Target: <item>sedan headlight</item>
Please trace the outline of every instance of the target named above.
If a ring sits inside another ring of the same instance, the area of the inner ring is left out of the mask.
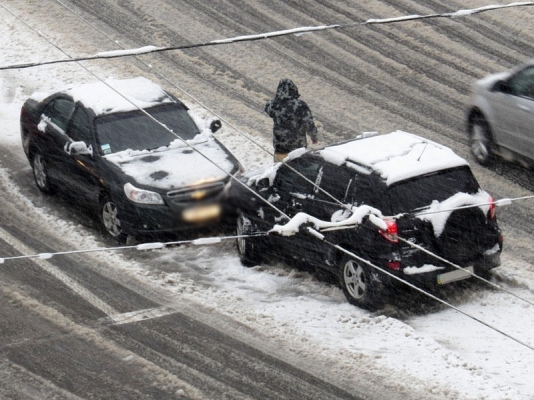
[[[124,184],[124,191],[128,199],[136,203],[145,204],[164,204],[162,197],[158,193],[142,189],[137,188],[129,183]]]

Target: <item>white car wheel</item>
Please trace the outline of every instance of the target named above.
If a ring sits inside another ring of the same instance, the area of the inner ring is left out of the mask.
[[[477,162],[483,165],[489,163],[492,157],[491,144],[491,140],[489,132],[489,127],[486,121],[483,117],[478,117],[474,120],[471,132],[471,151]]]

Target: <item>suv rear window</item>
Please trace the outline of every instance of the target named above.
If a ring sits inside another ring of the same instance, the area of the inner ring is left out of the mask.
[[[435,200],[442,201],[458,193],[466,193],[473,194],[477,193],[480,187],[469,167],[460,167],[421,176],[404,181],[399,182],[389,187],[388,192],[389,201],[391,208],[388,212],[392,215],[410,211],[423,207],[428,206]]]

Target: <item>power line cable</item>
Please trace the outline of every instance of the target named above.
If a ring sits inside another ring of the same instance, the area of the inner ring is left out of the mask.
[[[148,113],[148,112],[112,86],[79,62],[75,62],[84,70],[123,98],[144,114],[150,119],[172,134],[184,144],[196,152],[209,162],[226,174],[233,181],[243,186],[246,190],[250,191],[253,195],[258,197],[262,201],[289,219],[287,215],[267,200],[257,194],[247,185],[236,178],[236,174],[231,174],[225,170],[197,148],[182,138],[164,124]],[[26,26],[42,37],[49,43],[68,57],[71,56],[61,48],[55,44],[41,33],[31,26],[10,10],[0,3],[0,5]]]
[[[534,349],[527,344],[503,332],[479,319],[468,314],[448,303],[425,291],[397,277],[364,259],[344,249],[340,246],[327,242],[329,245],[333,245],[337,249],[353,257],[378,270],[391,276],[407,285],[436,300],[475,320],[521,344],[533,350]],[[64,51],[58,46],[53,43],[48,39],[27,24],[13,13],[11,14],[33,30],[38,33],[50,43],[74,62],[78,60],[73,59]],[[136,248],[141,250],[144,249],[154,249],[163,247],[164,243],[146,243],[148,244],[134,246]],[[126,97],[114,89],[95,74],[77,62],[79,65],[92,75],[112,89],[116,91],[120,95],[126,99]],[[306,229],[315,237],[324,240],[324,236],[317,232],[309,228]],[[166,128],[164,124],[162,124],[145,111],[138,107],[136,107],[145,113],[145,114],[163,127]],[[403,19],[404,20],[420,19],[423,16],[410,16]],[[46,258],[51,257],[51,253],[42,253],[37,257]],[[288,216],[279,210],[271,203],[267,202],[268,205],[274,208],[283,215]],[[185,143],[198,152],[210,161],[212,161],[192,146],[187,143]],[[433,16],[424,16],[427,17],[443,17],[443,15],[435,15]],[[0,5],[10,12],[2,3]],[[500,8],[504,8],[502,7],[493,7],[490,9]],[[208,244],[205,238],[205,241],[200,243]],[[528,5],[534,5],[534,3],[529,3]],[[368,22],[366,23],[376,23],[378,22]],[[230,177],[235,180],[234,176]],[[393,22],[394,21],[389,21],[386,23]],[[0,259],[3,263],[4,259]],[[126,247],[122,246],[121,249]],[[507,6],[513,6],[512,4]],[[63,253],[57,253],[62,255]],[[253,193],[253,191],[249,188]],[[528,4],[521,4],[524,5]]]
[[[55,256],[66,255],[86,254],[107,251],[113,251],[136,250],[141,251],[161,249],[166,247],[184,245],[190,244],[198,246],[216,244],[228,240],[233,240],[245,237],[256,237],[265,236],[269,234],[268,232],[258,232],[258,233],[247,235],[241,235],[208,237],[197,239],[162,242],[151,242],[133,245],[129,245],[110,247],[104,247],[76,250],[52,252],[47,252],[29,255],[13,256],[0,258],[0,264],[2,264],[6,261],[12,261],[24,259],[49,259]]]
[[[461,270],[475,278],[480,280],[498,290],[506,293],[530,305],[534,306],[534,302],[528,300],[510,291],[505,288],[490,281],[474,273],[469,270],[454,263],[426,249],[421,246],[414,243],[402,237],[398,236],[398,239],[412,247],[417,249],[435,258],[442,262],[454,267],[459,270]]]
[[[265,148],[255,140],[218,114],[208,106],[197,99],[191,94],[184,89],[173,82],[163,74],[153,68],[145,62],[137,57],[134,57],[140,62],[150,69],[172,86],[186,95],[199,105],[207,110],[231,127],[242,136],[249,141],[257,146],[263,151],[272,156],[274,154]],[[429,16],[409,16],[397,18],[370,20],[363,24],[388,23],[430,17],[446,16],[449,17],[453,16],[474,14],[480,12],[513,6],[517,6],[518,2],[511,5],[499,6],[490,6],[469,10],[461,10],[453,13],[441,14],[433,14]],[[108,53],[123,53],[125,49],[114,41],[111,37],[88,21],[65,4],[60,0],[55,0],[58,3],[93,29],[106,38],[115,45],[119,46],[123,50],[107,52]],[[308,183],[313,185],[316,189],[327,196],[342,207],[350,211],[350,207],[344,204],[332,195],[289,165],[285,166],[302,178]],[[534,5],[534,1],[527,3],[520,3],[523,5]],[[287,31],[281,31],[285,34],[292,29]],[[313,28],[304,28],[308,30]]]
[[[498,9],[523,5],[534,5],[534,2],[524,2],[522,3],[513,3],[509,5],[497,6],[489,6],[468,10],[462,10],[451,13],[439,14],[433,14],[425,16],[412,15],[398,18],[380,19],[369,20],[364,23],[355,23],[358,24],[365,24],[388,23],[412,20],[423,18],[451,17],[464,16],[481,12]],[[136,60],[140,62],[172,86],[184,94],[232,128],[240,135],[266,153],[273,156],[273,153],[264,147],[257,141],[225,119],[184,89],[173,82],[166,76],[155,69],[150,65],[136,56]],[[121,55],[116,53],[129,52],[120,45],[108,35],[93,24],[78,14],[70,7],[60,0],[55,0],[58,3],[86,24],[106,38],[115,45],[121,48],[122,50],[106,52],[110,55]],[[308,183],[313,185],[316,189],[350,212],[350,207],[344,204],[332,195],[289,165],[285,166],[302,178]],[[284,35],[290,34],[293,30],[282,31]],[[353,26],[350,23],[346,26]],[[301,28],[304,29],[314,29],[312,28]],[[280,33],[275,31],[273,34]],[[242,38],[247,38],[247,36],[243,36]],[[151,51],[149,48],[145,51]],[[334,26],[342,26],[340,25],[331,25]]]
[[[459,308],[416,286],[373,264],[369,261],[344,248],[343,247],[325,240],[325,242],[342,252],[367,265],[389,276],[432,299],[439,302],[444,305],[483,325],[527,348],[534,351],[534,347],[523,341],[474,316],[464,311]]]
[[[305,27],[301,27],[279,31],[268,32],[209,41],[200,43],[166,47],[146,46],[141,48],[119,51],[104,52],[91,56],[37,62],[0,66],[0,70],[15,69],[20,69],[53,64],[79,62],[92,60],[117,58],[135,55],[181,50],[251,41],[255,41],[284,36],[336,29],[342,29],[372,25],[401,23],[410,21],[443,18],[457,18],[500,9],[516,7],[525,7],[534,6],[534,2],[518,2],[505,5],[493,5],[470,9],[459,10],[455,12],[437,14],[417,15],[412,15],[381,19],[370,19],[363,22],[356,22],[344,24],[339,24]],[[1,7],[7,8],[0,3]]]
[[[150,118],[163,127],[171,132],[177,137],[200,154],[209,161],[216,165],[216,164],[200,152],[200,151],[184,141],[171,131],[163,124],[162,124],[144,110],[139,107],[136,107],[143,112]],[[296,172],[307,181],[326,194],[343,207],[348,208],[347,205],[342,204],[342,203],[329,193],[301,174],[297,171],[293,169],[294,172]],[[271,207],[287,218],[290,219],[286,214],[282,212],[271,203],[259,196],[246,185],[239,181],[237,181],[249,190],[256,196],[265,202]],[[100,31],[86,20],[79,16],[78,16],[90,26],[102,34],[115,43],[111,38],[104,33]],[[67,53],[63,51],[60,47],[54,44],[42,34],[38,32],[41,36],[56,47],[60,51],[70,57]],[[73,10],[60,1],[56,1],[68,10],[76,15]],[[104,81],[86,68],[82,66],[86,71],[94,76],[101,81],[105,83]],[[11,13],[27,26],[37,32],[37,31],[23,21],[13,13]],[[176,85],[169,81],[173,85],[184,93],[188,93]],[[124,96],[106,83],[107,86],[114,90],[120,95],[125,98]],[[189,94],[188,95],[195,101],[197,100]],[[235,180],[234,176],[230,177]],[[466,206],[470,208],[474,206]],[[10,12],[12,11],[5,8]],[[410,18],[414,18],[412,15]],[[215,112],[214,115],[218,115]]]
[[[290,167],[293,171],[298,173],[300,176],[320,190],[342,206],[348,209],[348,206],[343,204],[328,192],[316,185],[316,183],[312,181],[305,177],[297,171]],[[243,185],[249,190],[256,196],[265,202],[271,207],[278,211],[282,215],[289,219],[290,219],[286,214],[282,212],[271,203],[270,203],[256,194],[253,190],[246,185]],[[106,37],[111,41],[115,43],[111,38],[104,33],[100,31],[86,20],[79,16],[78,17],[80,18],[90,26]],[[162,124],[144,110],[138,107],[138,108],[157,123],[158,123],[163,127],[168,130],[168,128]],[[61,1],[57,0],[59,4],[63,6],[72,13],[76,15],[72,9],[68,7],[63,3]],[[200,152],[195,148],[182,140],[185,143],[201,154],[202,156],[215,165],[211,160]],[[196,99],[179,87],[171,82],[167,79],[173,85],[184,93],[188,94],[192,99],[196,101]],[[103,82],[100,78],[86,68],[82,66],[85,70]],[[62,50],[59,46],[53,44],[58,50],[62,52],[66,55],[70,57],[67,53]],[[39,32],[45,39],[51,43],[52,42]],[[28,24],[27,24],[19,18],[19,20],[29,26]],[[232,180],[236,177],[231,176]],[[212,114],[217,115],[216,112]],[[118,93],[115,89],[111,88],[114,90]],[[472,206],[466,206],[469,207],[474,207]],[[119,95],[123,95],[119,93]],[[173,134],[175,133],[171,131]]]

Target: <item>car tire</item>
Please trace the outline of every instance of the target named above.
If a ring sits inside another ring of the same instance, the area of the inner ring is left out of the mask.
[[[350,256],[343,256],[339,265],[339,282],[343,292],[349,303],[358,307],[372,311],[378,309],[378,298],[380,282],[374,279],[368,266]]]
[[[493,161],[494,155],[492,151],[493,144],[492,141],[491,129],[485,118],[480,115],[478,115],[473,118],[470,131],[470,149],[472,154],[478,163],[482,165],[488,165]]]
[[[121,244],[125,244],[128,237],[128,234],[123,231],[121,223],[119,216],[119,209],[109,196],[105,196],[101,202],[100,213],[100,217],[104,227],[107,233],[115,240]]]
[[[38,189],[42,192],[48,194],[52,193],[53,191],[48,174],[48,165],[46,159],[40,151],[38,151],[33,155],[32,165],[32,169],[35,182]]]
[[[241,263],[245,266],[250,267],[260,264],[262,260],[260,249],[260,238],[246,237],[256,230],[255,226],[250,219],[240,212],[237,218],[236,229],[237,243],[237,247]]]

